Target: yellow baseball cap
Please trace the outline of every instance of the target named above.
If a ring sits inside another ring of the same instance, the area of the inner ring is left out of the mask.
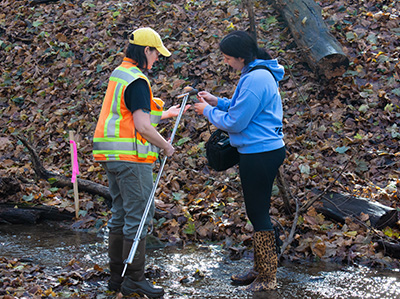
[[[129,42],[132,44],[143,46],[147,46],[156,48],[162,55],[167,57],[171,56],[171,54],[169,50],[164,46],[160,36],[157,32],[152,29],[148,27],[143,27],[145,28],[140,28],[136,30],[130,35]]]

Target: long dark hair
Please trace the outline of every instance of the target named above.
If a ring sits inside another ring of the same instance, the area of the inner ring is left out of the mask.
[[[143,69],[147,69],[148,64],[146,56],[144,52],[144,51],[146,47],[129,43],[129,44],[126,50],[126,57],[131,59],[135,61],[140,69],[145,70]],[[153,47],[150,47],[151,52],[157,49]]]
[[[244,64],[246,65],[256,59],[261,59],[268,60],[273,58],[263,49],[259,48],[255,39],[251,35],[246,32],[242,31],[233,31],[223,38],[219,45],[220,49],[224,54],[237,58],[244,58]]]

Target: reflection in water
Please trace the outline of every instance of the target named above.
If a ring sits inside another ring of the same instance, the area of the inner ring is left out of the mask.
[[[286,283],[296,291],[291,294],[300,298],[344,298],[348,299],[353,298],[383,298],[387,299],[400,298],[400,273],[391,271],[374,270],[364,267],[350,266],[344,267],[334,264],[320,264],[315,264],[284,266],[280,268],[278,278],[281,284]],[[288,294],[284,291],[280,291],[283,299]]]
[[[400,298],[400,273],[395,271],[372,270],[365,267],[350,266],[346,267],[336,264],[319,263],[307,264],[285,263],[277,269],[278,290],[254,295],[245,291],[243,286],[237,287],[230,284],[230,274],[246,271],[252,265],[252,261],[248,259],[233,261],[229,259],[226,252],[218,245],[201,246],[191,245],[184,248],[170,247],[148,251],[148,272],[159,285],[164,287],[166,291],[165,299],[184,299],[188,298],[217,299],[265,298],[274,299],[314,298],[339,299],[378,298],[387,299]],[[9,225],[0,225],[0,256],[22,258],[49,267],[55,268],[64,266],[74,258],[89,268],[96,264],[102,267],[107,267],[107,239],[104,232],[97,234],[78,232],[62,229],[55,224],[40,224],[35,226]],[[104,292],[105,288],[105,282],[102,290],[98,289],[99,293]]]
[[[17,257],[29,261],[47,266],[64,265],[75,258],[84,264],[91,262],[92,253],[105,250],[104,238],[95,234],[74,231],[69,229],[64,229],[55,223],[42,223],[33,226],[21,225],[0,225],[0,256],[7,257]],[[98,263],[102,261],[95,261]]]
[[[231,286],[230,277],[233,273],[244,272],[252,265],[252,260],[244,259],[237,261],[230,261],[218,246],[212,246],[200,247],[194,246],[183,250],[175,248],[167,248],[153,252],[152,261],[168,273],[157,282],[172,291],[165,298],[249,298],[287,299],[302,298],[352,299],[365,298],[376,298],[389,299],[400,298],[400,273],[391,271],[384,271],[372,270],[365,267],[344,267],[340,265],[323,263],[301,264],[286,263],[280,266],[277,273],[278,285],[278,290],[252,295],[245,291],[243,287]],[[204,278],[200,279],[194,278],[199,270],[204,274]],[[181,283],[183,277],[187,277],[185,283]]]

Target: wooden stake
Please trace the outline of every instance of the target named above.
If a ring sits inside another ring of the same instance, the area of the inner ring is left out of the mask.
[[[72,183],[73,183],[74,196],[75,208],[75,215],[76,219],[78,219],[79,211],[79,200],[78,187],[78,183],[77,178],[74,179]],[[74,144],[75,144],[74,135],[73,131],[69,131],[69,136],[71,143],[70,141],[71,155],[71,161],[72,169],[74,172],[74,167],[78,167],[78,165],[74,165],[75,163],[75,159],[77,159],[77,157],[75,157]],[[73,173],[73,177],[75,175],[77,175]]]

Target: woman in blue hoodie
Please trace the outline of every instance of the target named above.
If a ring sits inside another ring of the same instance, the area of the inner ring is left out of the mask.
[[[247,215],[254,228],[253,242],[254,248],[254,267],[248,273],[233,275],[232,280],[238,284],[251,284],[246,289],[250,291],[263,291],[276,289],[277,256],[275,235],[269,212],[272,188],[278,169],[285,159],[285,148],[283,139],[282,120],[283,116],[282,105],[278,83],[284,76],[284,68],[266,52],[258,47],[256,41],[248,33],[241,31],[233,31],[220,41],[220,49],[223,54],[225,62],[235,70],[241,71],[241,76],[232,99],[217,97],[206,91],[199,92],[197,96],[199,102],[195,104],[195,112],[205,115],[214,126],[229,133],[231,145],[237,148],[240,155],[239,169]]]

